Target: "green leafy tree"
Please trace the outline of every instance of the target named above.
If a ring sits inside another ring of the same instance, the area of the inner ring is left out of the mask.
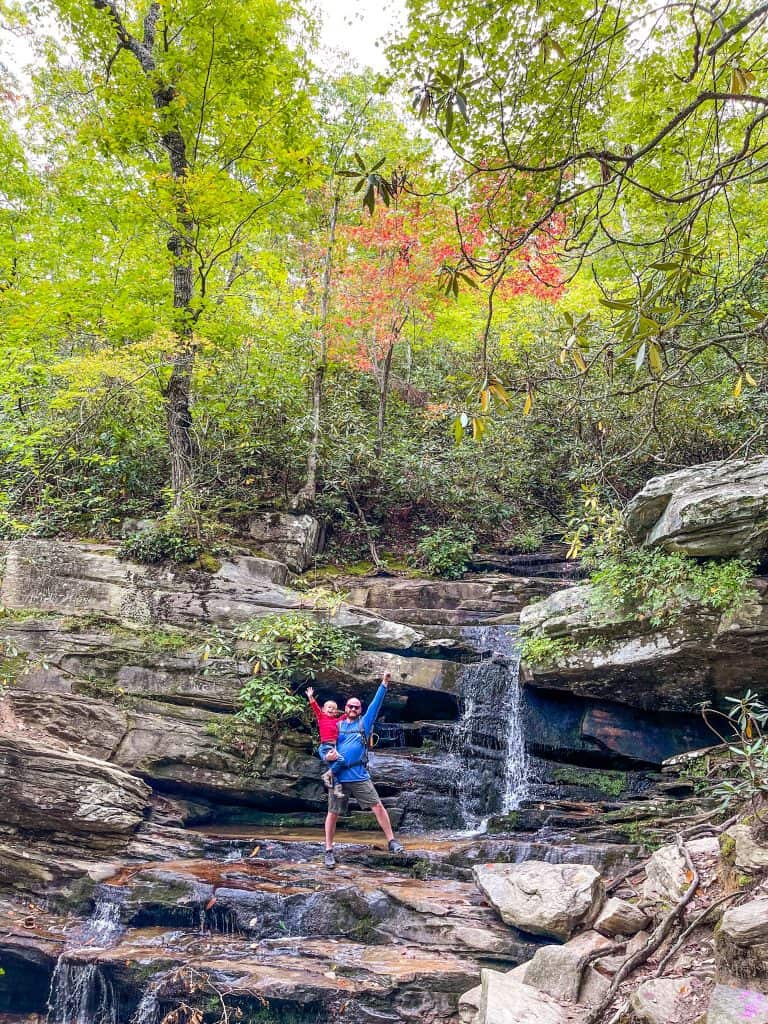
[[[91,3],[58,0],[47,7],[63,31],[66,51],[47,44],[45,61],[37,78],[37,130],[43,134],[40,147],[66,178],[65,192],[74,236],[95,233],[110,242],[108,255],[89,245],[91,287],[98,282],[102,307],[119,298],[122,258],[128,258],[127,307],[120,303],[126,334],[151,325],[162,338],[154,371],[161,383],[174,503],[181,504],[193,484],[196,447],[191,401],[195,363],[213,334],[211,323],[229,293],[253,270],[252,247],[270,218],[283,216],[310,175],[312,113],[308,96],[308,65],[295,41],[294,20],[303,17],[300,7],[268,0],[232,4],[199,0],[121,5],[102,0]],[[67,312],[83,332],[101,339],[105,325],[89,301],[84,310]]]

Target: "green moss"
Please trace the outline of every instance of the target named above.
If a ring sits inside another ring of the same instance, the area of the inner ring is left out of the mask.
[[[596,789],[609,796],[618,797],[628,788],[628,776],[626,772],[614,771],[590,771],[585,773],[582,769],[571,767],[562,767],[555,770],[553,777],[558,782],[568,785],[587,786]]]
[[[512,831],[516,829],[519,821],[519,816],[517,812],[513,811],[505,815],[492,818],[488,825],[488,833],[502,833]]]
[[[200,553],[193,567],[197,568],[207,573],[214,574],[221,569],[222,563],[216,556],[209,552],[205,551]]]
[[[720,836],[719,842],[721,858],[724,863],[733,866],[735,859],[735,855],[736,843],[732,836],[725,833]]]
[[[741,888],[747,887],[752,884],[754,880],[752,876],[745,874],[740,874],[736,880],[736,884]]]

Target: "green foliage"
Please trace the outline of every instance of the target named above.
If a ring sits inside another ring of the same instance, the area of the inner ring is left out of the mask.
[[[703,709],[704,719],[710,727],[727,745],[728,760],[718,762],[709,794],[719,799],[723,810],[736,806],[751,805],[761,823],[765,824],[760,812],[768,797],[768,738],[765,731],[768,720],[768,705],[753,691],[749,690],[738,698],[726,698],[727,710],[723,712],[710,708]]]
[[[231,635],[217,633],[202,651],[204,660],[225,655],[247,661],[253,673],[241,690],[239,718],[250,723],[276,722],[302,715],[306,709],[306,701],[294,689],[295,684],[313,679],[319,671],[343,664],[359,651],[359,641],[347,632],[329,623],[301,613],[284,613],[250,620],[235,629]]]
[[[755,570],[754,563],[736,559],[702,562],[678,553],[666,553],[658,549],[628,551],[621,559],[606,559],[592,575],[593,599],[596,607],[627,612],[647,620],[655,627],[674,623],[692,602],[717,611],[726,611],[739,606],[744,599],[747,586]]]
[[[529,664],[544,667],[555,664],[561,659],[573,653],[578,649],[576,644],[568,638],[557,638],[541,635],[534,635],[524,638],[521,648],[521,659]]]
[[[451,527],[439,527],[433,531],[419,543],[416,549],[420,564],[430,573],[448,579],[459,579],[465,572],[476,542],[475,536],[467,529]]]
[[[125,538],[118,549],[118,558],[145,564],[155,564],[167,561],[179,563],[192,563],[203,553],[201,545],[179,529],[161,523],[156,528],[140,531]]]

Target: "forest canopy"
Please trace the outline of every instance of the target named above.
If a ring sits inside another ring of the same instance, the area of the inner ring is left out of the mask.
[[[331,523],[337,548],[351,555],[375,540],[393,553],[434,527],[456,525],[521,550],[563,533],[586,492],[618,505],[650,476],[671,467],[763,450],[766,407],[768,104],[768,3],[620,2],[597,4],[568,0],[492,4],[409,0],[407,28],[389,43],[390,74],[317,63],[313,14],[299,2],[205,0],[57,0],[29,5],[1,0],[4,39],[22,38],[35,50],[30,79],[0,64],[0,534],[115,536],[124,517],[172,517],[217,536],[266,506],[315,510]]]

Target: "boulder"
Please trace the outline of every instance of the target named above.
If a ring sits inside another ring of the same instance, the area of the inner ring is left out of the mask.
[[[765,992],[768,987],[768,897],[750,901],[737,907],[731,907],[724,912],[715,933],[715,950],[718,967],[718,979],[722,981],[746,981],[752,987]]]
[[[768,996],[752,989],[738,988],[717,984],[711,995],[704,1024],[768,1024]]]
[[[685,1020],[692,1019],[687,1015],[694,983],[690,977],[680,978],[656,978],[643,982],[630,996],[630,1008],[632,1015],[632,1020],[638,1024],[681,1024]]]
[[[650,904],[670,905],[675,903],[683,896],[691,881],[684,856],[675,843],[659,847],[646,862],[646,877],[643,889],[643,895],[646,902]],[[685,845],[697,869],[716,862],[719,856],[719,843],[715,837],[706,837],[701,839],[688,841]]]
[[[323,529],[319,521],[312,516],[273,512],[260,515],[250,521],[248,528],[249,535],[266,555],[283,562],[296,572],[302,572],[312,564],[314,557],[322,547]]]
[[[492,905],[496,908],[505,923],[534,934],[544,935],[565,941],[578,929],[589,926],[600,911],[604,898],[604,888],[600,874],[590,865],[568,864],[553,864],[537,861],[528,861],[520,864],[488,864],[476,866],[473,871],[475,880]]]
[[[612,897],[606,901],[594,924],[594,929],[603,935],[612,937],[619,936],[631,936],[646,928],[649,923],[649,917],[635,905],[617,897]]]
[[[567,1009],[548,995],[503,973],[485,969],[481,973],[481,983],[482,989],[479,1013],[477,1018],[478,1024],[576,1024],[584,1019],[584,1012],[575,1008]]]
[[[727,909],[723,914],[720,924],[719,933],[737,946],[745,947],[768,943],[768,899],[761,899],[748,902],[740,906]]]
[[[145,784],[119,768],[95,759],[0,735],[0,820],[4,825],[26,830],[112,837],[116,840],[134,833],[149,808],[150,790]]]
[[[480,1007],[482,996],[482,985],[478,985],[459,996],[458,1006],[458,1016],[460,1024],[475,1024],[478,1020]]]
[[[628,505],[625,517],[626,530],[636,542],[698,557],[759,557],[768,548],[768,456],[757,456],[751,459],[705,463],[651,479]]]
[[[584,958],[592,952],[612,945],[611,941],[594,931],[587,931],[575,937],[563,945],[551,945],[540,947],[526,965],[522,979],[526,985],[532,986],[562,1002],[595,1005],[602,999],[610,982],[590,965],[584,966]]]
[[[757,872],[768,868],[768,841],[755,839],[752,826],[742,823],[735,823],[720,838],[721,854],[725,862],[744,872]]]
[[[564,590],[524,609],[519,620],[524,631],[561,643],[550,656],[524,663],[522,678],[531,685],[551,690],[566,690],[583,697],[612,700],[650,710],[688,712],[696,703],[742,693],[747,687],[764,693],[768,666],[768,579],[758,576],[749,583],[743,603],[736,609],[722,613],[692,602],[682,609],[674,624],[656,627],[628,611],[620,611],[595,605],[593,586],[586,584]]]
[[[283,585],[287,570],[280,563],[242,556],[223,562],[215,573],[178,565],[142,566],[117,559],[116,546],[47,540],[20,540],[7,543],[4,573],[0,587],[0,604],[12,609],[37,609],[69,615],[98,614],[133,623],[174,625],[193,630],[218,625],[229,627],[255,617],[289,611],[303,611],[311,615],[324,615],[329,621],[358,635],[370,647],[397,650],[409,649],[422,637],[408,627],[343,604],[331,611],[323,613],[301,594]]]

